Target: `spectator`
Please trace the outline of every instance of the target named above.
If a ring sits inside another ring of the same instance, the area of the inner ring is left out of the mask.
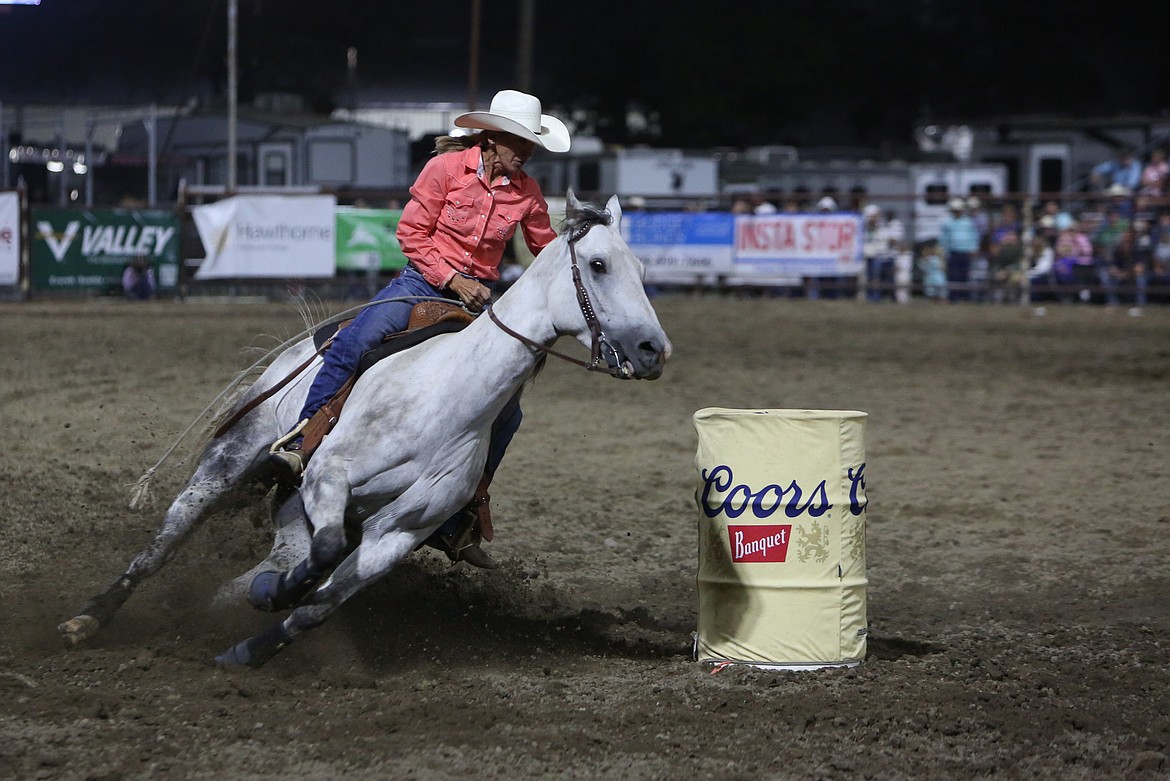
[[[949,276],[941,245],[936,241],[931,241],[924,247],[922,256],[918,264],[923,280],[924,294],[928,299],[936,301],[946,301],[948,297],[948,282]]]
[[[1049,201],[1045,203],[1042,218],[1047,215],[1052,217],[1054,226],[1057,233],[1068,228],[1073,221],[1073,216],[1056,201]]]
[[[1108,187],[1104,193],[1110,198],[1105,208],[1118,211],[1123,217],[1128,219],[1133,216],[1134,210],[1134,206],[1131,189],[1116,183]]]
[[[154,269],[152,268],[148,258],[140,255],[134,258],[132,262],[125,267],[122,276],[122,287],[125,297],[131,300],[145,300],[155,297],[157,286]]]
[[[1096,257],[1100,260],[1102,265],[1109,263],[1114,253],[1115,248],[1130,230],[1130,222],[1118,207],[1112,205],[1107,211],[1105,220],[1096,231],[1093,236],[1093,244]]]
[[[1113,246],[1107,259],[1098,269],[1100,283],[1105,292],[1105,302],[1107,306],[1117,306],[1120,302],[1119,288],[1133,287],[1134,293],[1134,306],[1130,311],[1131,316],[1139,314],[1146,303],[1146,271],[1148,267],[1149,237],[1144,225],[1140,233],[1147,240],[1140,251],[1135,238],[1136,231],[1124,231]]]
[[[837,212],[838,208],[837,202],[831,196],[825,195],[819,199],[816,205],[817,211],[821,213]]]
[[[913,254],[908,245],[903,242],[899,244],[893,263],[893,273],[894,295],[896,302],[900,304],[910,303],[913,274]]]
[[[1141,183],[1142,171],[1142,165],[1134,156],[1131,150],[1125,148],[1120,151],[1116,159],[1101,163],[1094,167],[1090,175],[1090,179],[1095,189],[1102,191],[1113,185],[1119,185],[1126,188],[1131,192],[1137,191]]]
[[[1018,284],[1024,248],[1018,228],[1006,230],[997,230],[990,239],[991,248],[989,253],[990,275],[993,291],[993,296],[996,301],[1006,300],[1009,296],[1008,289]]]
[[[990,259],[991,251],[990,236],[981,233],[977,251],[972,255],[968,275],[970,294],[971,299],[977,301],[985,301],[987,296],[990,278]]]
[[[978,231],[981,236],[986,235],[990,230],[992,224],[987,211],[982,208],[982,204],[979,198],[975,196],[970,196],[965,201],[968,212]]]
[[[972,258],[979,248],[979,234],[973,221],[965,212],[965,204],[962,198],[951,198],[948,204],[949,215],[942,224],[940,239],[940,248],[946,259],[946,273],[950,300],[966,300],[970,297],[968,288]]]
[[[1151,267],[1147,276],[1149,283],[1160,286],[1170,285],[1170,211],[1159,215],[1156,224],[1151,227],[1150,235],[1151,243]]]
[[[1050,244],[1054,243],[1059,233],[1057,226],[1056,219],[1050,214],[1045,213],[1041,215],[1036,225],[1035,232],[1036,237],[1043,239]]]
[[[1148,196],[1159,197],[1166,194],[1167,183],[1170,179],[1170,165],[1167,161],[1165,150],[1156,147],[1151,153],[1150,160],[1143,169],[1140,182],[1140,194]]]
[[[774,203],[766,199],[758,193],[753,195],[753,204],[752,209],[753,213],[761,215],[774,214],[778,211]]]
[[[1094,268],[1093,247],[1091,241],[1080,228],[1080,224],[1074,221],[1066,230],[1061,232],[1054,248],[1055,257],[1054,264],[1054,281],[1062,287],[1081,286],[1077,296],[1086,303],[1091,295],[1087,285],[1091,284]],[[1067,295],[1063,292],[1060,297],[1063,302],[1068,300]]]
[[[1055,280],[1055,252],[1052,244],[1040,237],[1033,239],[1034,264],[1027,271],[1028,284],[1053,284]]]
[[[881,209],[875,204],[867,204],[863,210],[863,254],[865,258],[865,270],[866,298],[871,301],[880,301],[883,296],[883,290],[892,280],[891,276],[894,251],[898,243],[892,238],[882,215]]]
[[[1004,204],[1000,212],[996,217],[990,231],[993,243],[1001,242],[1005,235],[1011,233],[1019,235],[1021,228],[1018,209],[1014,204]]]

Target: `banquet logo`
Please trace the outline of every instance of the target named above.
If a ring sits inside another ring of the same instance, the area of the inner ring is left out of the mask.
[[[727,528],[733,563],[781,563],[786,561],[792,526],[788,525],[728,525]]]

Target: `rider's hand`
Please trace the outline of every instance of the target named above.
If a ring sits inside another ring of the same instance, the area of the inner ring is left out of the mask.
[[[491,294],[490,289],[473,278],[457,275],[448,283],[448,289],[455,293],[469,310],[476,312],[480,311],[491,301]]]

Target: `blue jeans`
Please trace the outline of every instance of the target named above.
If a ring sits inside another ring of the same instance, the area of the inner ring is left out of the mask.
[[[310,389],[297,421],[309,418],[323,405],[330,400],[356,370],[364,353],[380,344],[386,335],[406,330],[412,308],[419,300],[368,305],[349,325],[339,331],[333,343],[324,355],[323,364]],[[412,267],[408,266],[372,299],[375,300],[413,296],[422,297],[449,297],[430,284]]]
[[[308,419],[324,404],[329,401],[356,370],[363,354],[379,344],[386,335],[405,330],[413,307],[419,300],[368,305],[347,327],[340,330],[329,349],[325,352],[322,366],[310,388],[298,421]],[[495,473],[511,440],[521,424],[522,416],[518,394],[511,398],[493,425],[485,473],[489,477]],[[372,299],[375,300],[413,296],[452,298],[430,284],[412,267],[408,266]]]
[[[970,272],[972,257],[970,252],[952,251],[947,254],[946,266],[950,300],[968,300],[972,297],[966,286],[970,283]]]

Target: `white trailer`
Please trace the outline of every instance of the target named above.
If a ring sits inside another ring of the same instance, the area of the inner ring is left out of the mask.
[[[825,194],[832,195],[842,211],[859,210],[863,204],[873,203],[902,220],[907,228],[909,237],[918,242],[937,237],[950,198],[975,196],[985,204],[1006,192],[1007,168],[999,163],[966,163],[951,161],[930,162],[810,161],[805,160],[767,166],[755,173],[754,184],[748,188],[742,168],[737,173],[738,183],[734,190],[754,189],[780,206],[791,198],[804,203],[807,208]]]

